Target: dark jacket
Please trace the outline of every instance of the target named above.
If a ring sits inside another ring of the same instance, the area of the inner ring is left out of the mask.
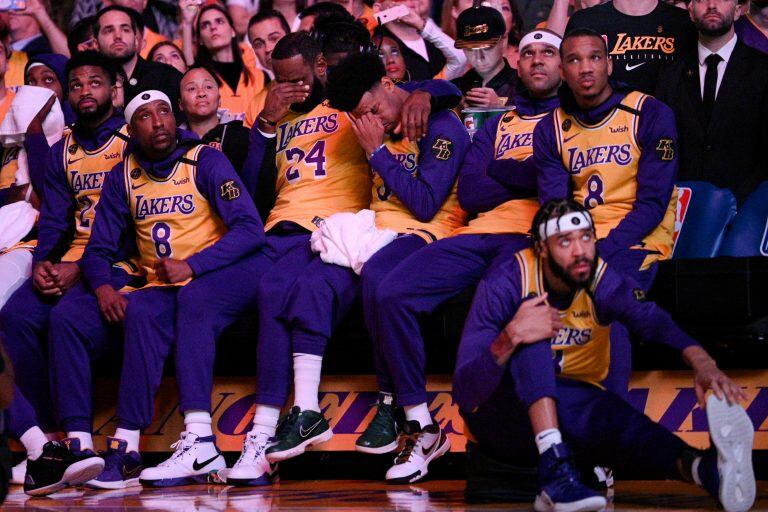
[[[761,181],[768,179],[768,60],[768,56],[738,41],[727,65],[716,99],[710,122],[705,121],[700,85],[698,55],[696,51],[689,52],[661,73],[657,89],[657,97],[671,107],[676,115],[680,157],[679,180],[704,180],[717,186],[731,189],[740,203],[752,192]]]
[[[218,125],[205,134],[201,141],[204,143],[220,149],[229,160],[237,173],[240,175],[243,167],[248,150],[249,130],[243,126],[242,121],[232,121],[227,123]]]
[[[31,57],[40,54],[48,54],[53,53],[51,46],[48,40],[44,35],[40,34],[39,36],[34,39],[30,41],[20,50],[25,52]]]
[[[510,104],[516,91],[516,85],[519,77],[515,71],[504,58],[504,67],[484,86],[494,90],[499,98],[507,98],[505,103]],[[451,81],[461,90],[464,97],[472,88],[482,87],[482,79],[473,67],[462,76]]]
[[[171,66],[164,64],[145,60],[139,57],[133,73],[124,86],[126,105],[138,94],[147,90],[158,90],[163,92],[169,97],[178,125],[185,121],[185,117],[179,106],[181,73]]]

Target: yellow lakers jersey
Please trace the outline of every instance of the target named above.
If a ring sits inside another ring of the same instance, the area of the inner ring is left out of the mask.
[[[184,158],[177,163],[168,177],[161,180],[151,175],[140,166],[133,155],[129,155],[125,162],[125,180],[131,214],[133,218],[139,257],[138,263],[141,271],[146,277],[148,286],[168,286],[168,283],[159,281],[153,267],[163,257],[183,260],[212,245],[228,231],[225,224],[197,188],[195,180],[199,153],[206,145],[198,145],[185,153]],[[187,284],[188,280],[172,286]]]
[[[489,211],[479,213],[477,217],[469,222],[468,226],[457,229],[452,235],[465,234],[509,234],[514,233],[525,234],[529,232],[533,219],[539,207],[538,201],[536,197],[525,199],[514,199],[506,202]],[[494,147],[494,160],[502,160],[511,159],[522,161],[532,157],[533,153],[533,131],[540,120],[547,115],[547,112],[534,116],[523,116],[514,111],[510,111],[502,116],[498,125]]]
[[[2,148],[2,167],[0,167],[0,189],[8,188],[16,183],[16,173],[18,169],[18,160],[21,147],[9,147]]]
[[[584,125],[577,117],[569,115],[560,107],[555,110],[554,120],[559,150],[564,165],[571,177],[574,199],[589,209],[594,221],[598,239],[603,238],[624,219],[631,210],[636,199],[638,166],[642,150],[637,141],[639,113],[648,96],[638,92],[630,92],[605,120],[596,125]],[[656,252],[664,259],[671,255],[676,203],[676,189],[661,224],[643,240],[643,248]]]
[[[399,233],[409,233],[418,235],[428,242],[443,238],[451,234],[454,230],[463,225],[466,219],[466,214],[460,207],[457,196],[456,183],[436,214],[429,222],[420,222],[386,185],[380,175],[374,172],[372,193],[371,208],[376,214],[376,226],[381,229],[390,229]],[[385,144],[390,152],[401,164],[404,169],[413,174],[418,172],[419,150],[417,143],[404,138],[398,140],[386,139]]]
[[[276,136],[277,192],[276,202],[266,222],[265,231],[281,222],[290,221],[312,231],[318,228],[314,222],[339,212],[356,212],[369,206],[370,173],[365,153],[357,142],[348,115],[331,108],[325,101],[308,113],[301,114],[291,113],[278,123]]]
[[[550,339],[554,359],[560,376],[590,383],[598,386],[607,376],[610,363],[610,325],[603,325],[599,322],[592,297],[606,269],[606,263],[599,258],[595,275],[588,288],[577,291],[570,304],[566,309],[558,311],[563,325],[555,337]],[[533,295],[540,296],[545,292],[543,271],[541,267],[542,261],[536,254],[533,247],[519,252],[515,255],[520,269],[522,298],[525,299]]]
[[[95,215],[95,209],[100,197],[101,190],[105,176],[123,157],[123,153],[128,140],[127,127],[123,126],[120,130],[113,135],[99,148],[93,151],[87,151],[75,141],[72,133],[66,133],[64,139],[63,162],[67,180],[73,193],[76,202],[75,215],[75,234],[70,248],[60,261],[67,262],[78,261],[82,256],[86,245],[89,239]]]

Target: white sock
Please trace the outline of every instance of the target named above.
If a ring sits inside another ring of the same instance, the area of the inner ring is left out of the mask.
[[[20,436],[19,440],[25,448],[27,453],[27,459],[36,460],[42,453],[44,445],[48,442],[48,439],[39,427],[35,426],[27,430]]]
[[[427,403],[420,403],[420,404],[404,407],[407,422],[415,420],[419,422],[419,424],[422,429],[432,424],[433,420],[428,408]]]
[[[261,405],[257,404],[256,406],[253,423],[254,425],[251,431],[253,433],[266,435],[271,438],[275,436],[276,428],[279,418],[281,409],[275,406]]]
[[[196,434],[199,437],[207,437],[213,435],[212,428],[212,419],[209,412],[200,410],[192,410],[184,412],[185,431]]]
[[[134,451],[139,452],[140,430],[132,430],[117,428],[114,437],[126,441],[127,445],[126,451],[130,452]]]
[[[319,388],[321,377],[322,361],[322,357],[315,355],[297,353],[293,355],[294,361],[294,405],[298,406],[302,411],[309,410],[320,412],[318,397]]]
[[[88,432],[78,431],[67,432],[67,438],[74,438],[79,440],[80,444],[80,449],[83,450],[89,449],[94,450],[93,440],[91,433]]]
[[[535,441],[539,454],[542,454],[549,449],[553,445],[562,443],[562,439],[561,432],[557,429],[553,428],[542,431],[535,436]]]
[[[691,471],[692,476],[694,483],[700,487],[704,487],[700,479],[698,472],[699,465],[702,459],[700,456],[695,458],[692,464]]]

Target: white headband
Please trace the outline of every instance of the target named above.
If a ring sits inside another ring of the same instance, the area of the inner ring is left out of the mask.
[[[134,97],[126,106],[124,110],[125,118],[127,123],[130,123],[133,115],[137,109],[144,105],[157,100],[161,100],[165,102],[170,106],[172,106],[171,100],[169,98],[165,93],[157,90],[147,90]]]
[[[558,35],[546,30],[535,30],[525,35],[521,40],[519,44],[519,51],[522,52],[525,47],[533,43],[543,43],[554,47],[559,50],[561,45],[562,39]]]
[[[572,212],[558,217],[552,218],[545,222],[539,224],[539,238],[543,241],[554,235],[561,234],[591,228],[592,224],[590,217],[586,212]]]
[[[27,67],[27,71],[28,71],[36,67],[42,66],[47,67],[47,65],[46,65],[41,62],[34,62]]]

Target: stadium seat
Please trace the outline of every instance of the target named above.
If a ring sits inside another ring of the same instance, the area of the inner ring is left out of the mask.
[[[761,184],[747,199],[739,210],[725,237],[719,255],[724,256],[744,257],[761,256],[768,256],[768,181]]]
[[[674,245],[673,258],[677,259],[704,258],[711,258],[717,256],[727,228],[736,214],[736,200],[733,194],[727,189],[720,189],[709,183],[692,181],[685,181],[677,184],[678,190],[678,199],[675,223]]]

